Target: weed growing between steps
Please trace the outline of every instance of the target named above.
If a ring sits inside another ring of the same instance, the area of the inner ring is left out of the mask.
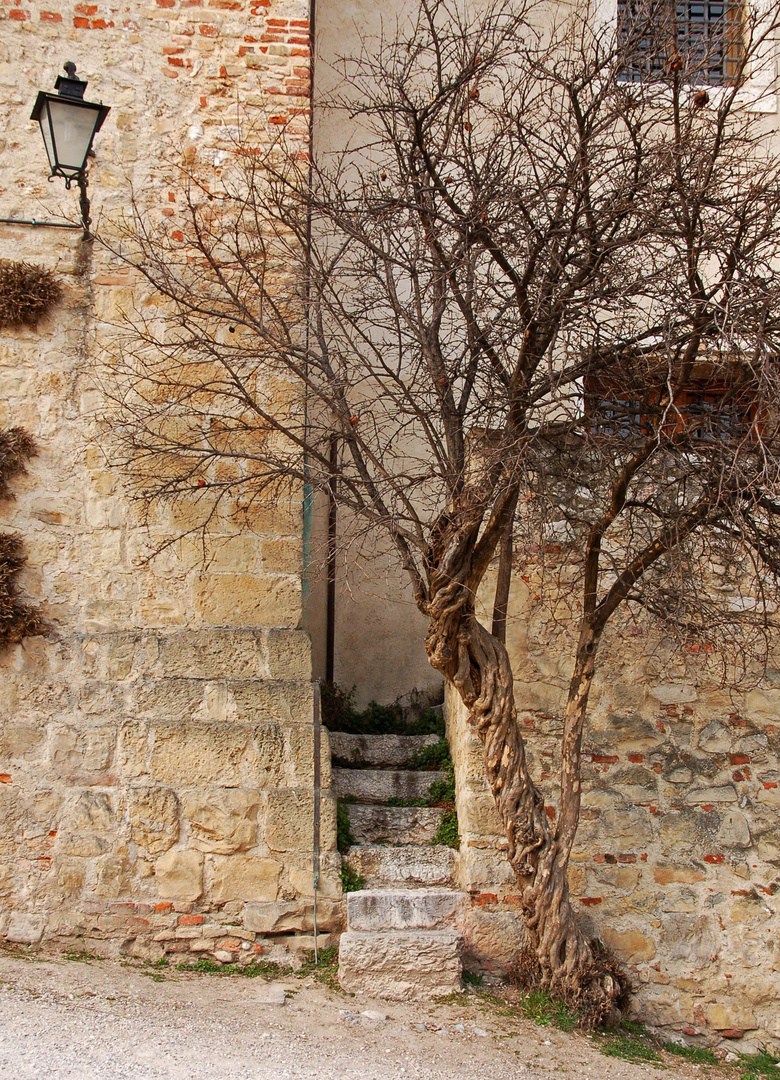
[[[337,804],[337,849],[341,854],[345,854],[356,841],[351,829],[351,824],[349,814],[348,805],[354,801],[354,797],[347,797],[338,799]]]
[[[346,863],[342,863],[340,874],[343,891],[346,893],[358,891],[362,890],[366,884],[366,879]]]
[[[354,734],[437,735],[444,737],[444,719],[440,710],[429,707],[422,708],[414,719],[406,719],[401,704],[382,705],[372,700],[363,711],[355,707],[356,687],[347,690],[334,684],[323,683],[321,687],[322,719],[324,726],[330,730]]]
[[[438,770],[445,769],[451,762],[449,743],[445,737],[440,737],[437,743],[422,747],[418,750],[405,762],[399,768],[411,770]]]
[[[319,956],[316,962],[313,951],[306,954],[307,958],[304,963],[295,973],[296,977],[311,977],[333,991],[340,992],[340,987],[338,981],[338,965],[339,951],[338,944],[319,951]]]
[[[439,822],[436,832],[431,840],[431,844],[451,847],[458,851],[460,847],[460,841],[457,816],[455,809],[444,811]]]

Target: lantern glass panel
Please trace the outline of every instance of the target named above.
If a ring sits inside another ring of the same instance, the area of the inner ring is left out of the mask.
[[[89,106],[77,104],[66,98],[60,100],[49,98],[47,102],[49,122],[41,125],[45,146],[53,170],[57,165],[63,173],[75,176],[83,170],[86,158],[100,114],[99,110]]]

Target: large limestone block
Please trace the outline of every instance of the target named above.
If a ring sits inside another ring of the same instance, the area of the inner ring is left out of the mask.
[[[189,630],[167,635],[160,641],[160,664],[165,675],[193,679],[245,679],[262,678],[268,673],[263,651],[264,633],[258,630],[209,628],[200,630]]]
[[[38,914],[19,912],[12,912],[5,935],[9,942],[28,944],[36,944],[41,940],[45,927],[45,916]]]
[[[411,736],[399,735],[364,735],[339,732],[331,732],[330,737],[333,756],[342,759],[345,763],[368,764],[385,767],[402,766],[417,752],[427,746],[436,744],[439,738],[435,735]]]
[[[179,838],[178,802],[175,793],[169,789],[160,787],[144,787],[142,788],[130,788],[127,793],[127,808],[131,826],[131,839],[151,854],[158,855],[169,849]]]
[[[312,851],[314,821],[312,792],[307,789],[269,791],[265,829],[265,839],[270,851]],[[323,791],[321,799],[320,834],[320,847],[323,852],[334,849],[335,845],[336,802],[331,792]]]
[[[204,575],[194,588],[195,607],[204,620],[215,625],[228,626],[298,627],[301,615],[301,582],[299,577],[221,573]]]
[[[701,1007],[708,1025],[717,1030],[739,1029],[748,1030],[756,1027],[756,1020],[753,1011],[743,1002],[724,1000],[717,1003],[706,1004]]]
[[[254,856],[235,855],[233,856],[217,856],[213,861],[213,867],[209,892],[210,897],[216,904],[231,901],[275,901],[278,893],[278,886],[282,865],[274,860],[258,858]]]
[[[615,929],[605,925],[601,930],[601,936],[604,941],[617,955],[620,959],[628,963],[637,963],[651,961],[656,956],[656,945],[653,939],[647,934],[635,928]]]
[[[508,910],[491,911],[480,907],[464,908],[459,926],[464,938],[464,949],[469,959],[502,975],[506,972],[517,958],[524,934],[524,922],[519,912]]]
[[[339,796],[351,796],[360,800],[383,802],[391,798],[415,799],[426,797],[433,781],[444,778],[443,772],[410,770],[384,770],[337,768],[332,771],[334,789]]]
[[[368,933],[349,931],[341,936],[339,952],[339,983],[347,993],[360,992],[393,1000],[423,999],[450,993],[460,989],[462,938],[457,932],[449,930],[419,930],[402,932]]]
[[[421,807],[402,807],[355,803],[347,805],[352,833],[357,844],[392,843],[390,844],[409,843],[421,845],[432,842],[441,818],[442,811],[435,808]]]
[[[177,724],[161,724],[156,727],[150,766],[151,775],[157,781],[175,786],[183,783],[236,784],[241,781],[241,764],[249,744],[250,734],[248,729],[240,725],[220,722],[192,722]]]
[[[419,929],[452,929],[464,901],[464,895],[456,890],[433,889],[384,889],[380,890],[361,890],[347,894],[347,927],[352,931],[414,930]]]
[[[159,894],[161,898],[189,901],[197,900],[201,896],[203,889],[203,855],[197,851],[171,849],[155,862],[155,875]]]
[[[452,885],[454,877],[457,854],[453,849],[440,845],[418,845],[395,846],[376,845],[372,846],[353,846],[348,853],[347,860],[351,868],[366,879],[370,887],[400,884],[431,886]]]
[[[189,824],[189,844],[200,851],[224,854],[246,851],[255,845],[257,830],[257,813],[259,798],[256,793],[235,788],[211,788],[201,791],[190,791],[182,796],[183,817]]]
[[[314,923],[314,911],[312,903],[299,900],[262,903],[247,903],[244,909],[244,927],[250,931],[263,934],[272,934],[313,931]],[[318,931],[337,931],[343,929],[344,919],[344,903],[320,900],[317,907],[317,921]]]
[[[279,628],[271,628],[266,631],[265,643],[266,645],[268,670],[271,678],[286,680],[310,680],[312,676],[311,661],[311,641],[305,631]]]
[[[270,682],[258,680],[231,681],[228,685],[232,705],[236,719],[250,721],[280,721],[286,723],[311,724],[313,717],[313,693],[311,683],[307,680]]]

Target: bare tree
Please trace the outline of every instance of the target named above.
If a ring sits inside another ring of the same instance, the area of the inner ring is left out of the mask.
[[[579,819],[583,728],[600,642],[617,609],[644,610],[692,640],[714,641],[745,627],[752,658],[769,633],[780,568],[780,482],[776,401],[780,391],[780,163],[761,113],[745,106],[747,79],[777,27],[741,18],[718,87],[711,87],[716,38],[702,51],[680,52],[668,2],[624,5],[619,31],[570,11],[554,26],[535,5],[499,3],[474,16],[448,0],[422,0],[416,16],[344,63],[344,88],[328,103],[354,125],[354,146],[308,163],[295,142],[245,139],[220,172],[191,169],[182,177],[187,217],[176,241],[138,212],[127,223],[120,256],[138,268],[156,302],[131,313],[112,376],[112,429],[145,499],[197,499],[204,529],[215,512],[234,513],[291,482],[331,490],[356,519],[390,537],[429,625],[426,646],[430,662],[458,692],[484,745],[486,773],[509,839],[508,856],[521,888],[526,925],[526,973],[557,993],[584,1004],[591,1023],[613,1018],[628,989],[615,964],[579,928],[568,899],[567,867]],[[554,826],[528,768],[503,636],[512,558],[536,558],[554,541],[576,594],[573,667],[564,724],[559,802]],[[498,560],[493,633],[475,617],[475,593]],[[739,600],[713,586],[739,581]],[[329,447],[334,434],[340,445],[335,471]]]

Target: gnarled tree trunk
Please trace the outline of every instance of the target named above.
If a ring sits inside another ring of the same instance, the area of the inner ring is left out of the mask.
[[[583,632],[569,692],[562,745],[561,800],[556,828],[551,827],[543,799],[530,774],[516,713],[511,666],[505,645],[480,624],[473,609],[477,582],[473,580],[466,537],[451,534],[430,575],[430,598],[424,606],[430,623],[425,645],[430,662],[459,693],[485,749],[485,770],[509,843],[508,856],[521,890],[526,929],[523,965],[528,978],[580,1008],[586,1025],[615,1023],[628,990],[627,981],[599,943],[587,940],[570,905],[567,872],[580,809],[580,750],[583,724],[598,642],[587,627]]]

